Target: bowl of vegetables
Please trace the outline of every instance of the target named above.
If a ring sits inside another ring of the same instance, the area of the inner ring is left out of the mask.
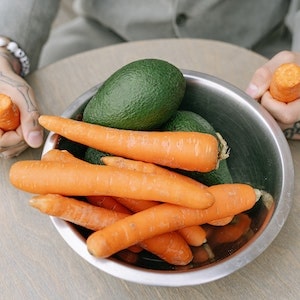
[[[197,137],[187,135],[186,141],[184,132],[197,132],[199,119],[206,139],[213,135],[217,142],[218,159],[216,168],[217,172],[205,169],[207,164],[200,170],[188,170],[179,163],[164,166],[162,160],[152,162],[137,158],[127,157],[127,146],[133,147],[132,154],[136,151],[132,145],[136,143],[130,128],[120,129],[130,133],[130,139],[126,140],[125,135],[110,138],[113,146],[92,152],[93,145],[63,135],[51,129],[43,150],[42,162],[65,166],[70,178],[86,167],[98,177],[92,185],[105,185],[104,180],[112,182],[117,177],[119,193],[115,194],[116,187],[107,187],[90,196],[85,194],[83,185],[69,192],[70,198],[72,194],[77,196],[75,200],[81,202],[77,209],[84,209],[84,205],[92,205],[100,210],[109,202],[112,208],[120,205],[120,210],[114,211],[110,209],[110,217],[118,220],[103,225],[104,229],[90,226],[93,214],[82,224],[54,214],[50,217],[59,234],[76,253],[98,269],[118,278],[147,285],[166,286],[182,286],[202,284],[224,277],[238,270],[258,257],[272,243],[287,219],[291,206],[293,194],[293,164],[288,144],[279,126],[263,107],[236,87],[214,76],[189,70],[181,70],[185,82],[184,93],[176,111],[176,119],[172,113],[159,129],[151,130],[156,140],[161,138],[160,133],[164,134],[160,145],[168,144],[170,157],[172,138],[168,134],[176,132],[182,136],[175,143],[187,163],[193,165],[196,159],[193,155],[202,148],[197,143],[197,151],[188,152],[187,144]],[[61,116],[65,120],[71,120],[75,132],[84,131],[86,141],[98,134],[87,127],[80,129],[86,107],[105,83],[101,83],[78,97]],[[58,203],[65,200],[68,190],[62,197],[54,188],[52,198]],[[150,199],[137,200],[132,198],[144,197],[144,190],[152,193]],[[100,167],[110,168],[111,178],[101,171]],[[120,220],[125,227],[123,235],[118,236]],[[111,246],[127,239],[131,240],[124,246]],[[134,130],[142,133],[142,140],[146,144],[145,130]],[[172,258],[175,247],[180,248],[180,254]],[[193,195],[197,194],[200,204],[193,202]],[[193,118],[188,124],[182,121],[187,116]],[[215,211],[228,210],[222,216]],[[102,253],[99,249],[115,248]],[[123,184],[120,172],[127,178]],[[158,153],[149,153],[150,160]],[[37,201],[33,199],[30,204],[35,207]],[[157,234],[150,236],[149,232],[157,230]],[[145,213],[151,210],[152,218]],[[104,240],[103,235],[108,235],[110,239]],[[146,157],[143,151],[139,150],[141,156]],[[143,203],[142,209],[136,202]],[[220,206],[214,210],[217,201]],[[239,209],[239,202],[245,203]],[[44,125],[48,120],[40,120]],[[94,163],[94,158],[102,163]],[[171,228],[162,232],[161,228]],[[168,196],[172,192],[172,201]],[[59,157],[54,153],[60,151]],[[124,148],[119,151],[113,148]],[[143,236],[145,230],[149,234]],[[105,130],[103,137],[108,134]]]

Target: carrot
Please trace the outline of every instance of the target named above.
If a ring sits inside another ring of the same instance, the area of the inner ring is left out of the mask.
[[[115,155],[153,163],[170,167],[194,171],[208,172],[217,168],[218,162],[218,140],[213,135],[196,132],[159,132],[155,131],[151,132],[126,130],[105,127],[65,118],[56,116],[41,115],[39,119],[40,124],[46,129],[54,132],[68,139],[105,152],[111,153]]]
[[[43,155],[41,159],[43,161],[50,161],[65,162],[80,163],[84,164],[88,164],[88,162],[86,162],[83,160],[77,158],[67,150],[52,149],[43,154]]]
[[[300,66],[293,63],[287,63],[279,66],[275,71],[271,79],[270,87],[269,89],[270,93],[275,100],[281,101],[286,103],[291,102],[299,98],[300,98]]]
[[[133,198],[140,200],[158,200],[164,202],[168,202],[194,208],[206,208],[213,204],[214,198],[208,190],[179,178],[174,178],[161,174],[155,174],[145,173],[127,170],[121,170],[113,167],[89,164],[79,164],[43,161],[27,160],[29,161],[19,161],[13,164],[9,172],[10,181],[15,187],[30,193],[39,194],[60,194],[68,196],[79,196],[102,195]]]
[[[117,201],[128,209],[132,211],[133,212],[138,212],[154,206],[159,204],[161,203],[157,201],[147,200],[142,201],[140,200],[129,198],[119,197],[115,197],[116,201]]]
[[[226,217],[221,219],[215,220],[208,222],[208,224],[216,226],[223,226],[228,224],[233,220],[234,216],[228,216],[230,217]]]
[[[171,264],[178,265],[186,265],[192,261],[193,257],[192,252],[189,246],[183,238],[183,237],[176,232],[170,232],[157,235],[152,238],[146,239],[140,242],[139,245],[145,249],[158,256]]]
[[[4,131],[8,131],[15,130],[20,124],[20,113],[18,108],[14,102],[13,103],[11,99],[8,95],[0,94],[0,129]]]
[[[204,224],[210,221],[237,214],[253,207],[257,199],[256,190],[249,185],[245,184],[222,184],[213,186],[206,188],[215,196],[215,203],[210,207],[206,209],[192,209],[166,203],[154,206],[148,209],[127,217],[126,219],[120,220],[109,226],[101,230],[94,232],[87,240],[87,246],[90,253],[97,257],[107,257],[121,250],[137,243],[141,241],[163,233],[174,231],[187,226],[198,225]]]
[[[160,174],[168,174],[169,176],[176,177],[178,176],[186,179],[187,180],[191,180],[190,178],[177,173],[173,172],[151,163],[146,163],[141,161],[137,161],[120,157],[114,156],[107,156],[101,158],[102,162],[106,165],[118,167],[122,169],[127,169],[149,173]],[[199,226],[189,226],[178,230],[178,232],[186,241],[190,245],[195,246],[199,246],[205,242],[206,238],[206,232]],[[133,199],[123,198],[117,198],[118,201],[128,208],[134,212],[138,212],[154,206],[160,203],[154,201],[141,201]]]
[[[185,240],[190,246],[200,246],[204,243],[206,242],[206,232],[201,226],[197,225],[192,225],[194,226],[188,226],[177,230],[177,231]]]
[[[217,229],[212,229],[208,237],[209,243],[212,245],[216,245],[233,242],[237,240],[244,234],[249,230],[251,223],[251,219],[247,214],[243,213],[241,213],[234,217],[233,221],[230,224],[216,228]]]
[[[98,230],[108,225],[113,223],[122,218],[123,218],[129,215],[121,213],[112,211],[104,208],[94,206],[88,203],[72,198],[65,197],[57,194],[48,194],[46,195],[40,195],[32,197],[29,202],[30,206],[40,210],[41,212],[49,215],[54,216],[81,226],[91,230]]]
[[[91,230],[98,230],[121,219],[130,216],[127,214],[116,212],[103,208],[95,206],[85,202],[55,194],[48,194],[46,195],[42,195],[34,196],[29,202],[30,205],[35,208],[46,214],[57,217],[81,226]],[[155,254],[171,264],[178,264],[183,265],[189,263],[192,259],[192,254],[190,249],[186,242],[181,237],[177,237],[175,233],[164,233],[166,234],[159,235],[147,240],[142,241],[139,245],[143,248]],[[133,244],[131,247],[126,247],[134,251]]]
[[[131,210],[126,207],[119,202],[114,198],[110,196],[87,196],[86,198],[88,202],[94,205],[98,206],[115,211],[124,213],[129,214],[133,213],[131,211]],[[145,202],[143,201],[135,200],[139,202]]]
[[[202,244],[202,243],[206,241],[206,232],[199,226],[189,226],[178,230],[177,231],[184,239],[188,244],[194,246],[198,246]],[[133,199],[126,198],[122,198],[118,197],[119,198],[115,199],[127,208],[134,212],[139,212],[154,206],[160,204],[159,202],[155,201],[149,201],[151,200],[145,201],[141,201]]]
[[[203,187],[207,187],[205,185],[199,182],[192,179],[191,178],[167,169],[152,163],[148,163],[143,161],[139,161],[125,158],[117,156],[106,156],[101,158],[102,163],[108,166],[117,167],[121,169],[125,169],[147,173],[160,174],[165,174],[169,176],[174,178],[178,178],[179,177],[183,179],[195,183],[193,184],[202,185]]]
[[[87,196],[86,198],[89,203],[93,205],[105,208],[114,211],[124,213],[130,215],[132,212],[124,206],[117,201],[117,200],[112,197],[108,196]],[[143,249],[137,245],[132,246],[127,249],[132,252],[137,253],[139,252]],[[139,201],[142,202],[144,201]]]

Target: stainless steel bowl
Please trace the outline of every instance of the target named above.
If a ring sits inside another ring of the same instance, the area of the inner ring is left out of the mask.
[[[267,192],[264,199],[251,211],[252,225],[252,235],[242,243],[231,245],[231,248],[226,250],[226,255],[220,254],[215,261],[201,266],[182,268],[173,268],[152,257],[142,257],[140,265],[130,265],[116,258],[102,259],[95,258],[88,253],[85,242],[85,234],[73,225],[57,218],[51,217],[54,225],[63,238],[76,253],[100,270],[119,278],[126,280],[143,284],[161,286],[183,286],[200,284],[212,281],[228,275],[248,264],[265,251],[280,231],[286,220],[292,204],[294,177],[293,162],[288,144],[281,130],[269,113],[256,102],[239,89],[224,81],[209,75],[197,72],[182,70],[187,82],[187,91],[181,108],[191,110],[200,114],[210,122],[222,135],[227,141],[231,149],[230,156],[228,162],[234,181],[248,183]],[[72,103],[63,114],[64,117],[75,118],[80,115],[88,101],[95,93],[100,85],[89,90]],[[43,153],[53,148],[60,147],[58,136],[51,132],[46,141]],[[267,195],[272,195],[273,200]]]

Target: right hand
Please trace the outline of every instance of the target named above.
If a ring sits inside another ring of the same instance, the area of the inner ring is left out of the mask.
[[[279,66],[284,63],[295,63],[300,65],[300,53],[288,51],[281,51],[255,72],[252,78],[248,88],[246,91],[249,95],[258,100],[264,108],[266,108],[276,120],[288,139],[295,139],[300,140],[300,98],[292,102],[288,103],[281,102],[274,99],[269,92],[269,86],[271,81],[272,75]]]
[[[43,142],[43,130],[38,121],[39,113],[32,88],[27,83],[22,77],[18,75],[20,72],[20,64],[6,49],[0,49],[0,93],[5,94],[11,98],[14,103],[18,106],[20,113],[21,125],[14,131],[3,132],[0,128],[0,158],[9,158],[17,156],[24,151],[27,147],[37,148],[41,146]]]

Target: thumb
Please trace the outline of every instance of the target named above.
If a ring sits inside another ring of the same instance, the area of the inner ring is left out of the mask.
[[[39,115],[38,111],[34,111],[32,112],[28,113],[22,115],[22,111],[21,114],[21,121],[22,127],[23,137],[25,141],[29,146],[33,148],[37,148],[41,146],[43,142],[43,137],[44,135],[42,127],[39,125],[38,121]]]
[[[300,53],[296,53],[289,51],[281,51],[270,59],[270,60],[261,67],[257,69],[249,83],[249,84],[245,91],[252,97],[256,99],[261,98],[264,93],[268,90],[271,82],[272,76],[275,71],[281,64],[285,63],[296,62],[300,63]]]
[[[269,68],[268,64],[264,65],[258,69],[256,71],[250,81],[248,86],[245,91],[246,93],[252,97],[252,98],[257,99],[261,98],[262,96],[269,88],[272,76],[273,71]]]

